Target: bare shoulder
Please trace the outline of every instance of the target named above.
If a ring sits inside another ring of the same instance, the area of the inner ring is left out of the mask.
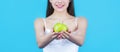
[[[88,22],[86,18],[84,17],[79,17],[77,23],[78,21],[78,26],[83,27],[81,28],[86,28],[88,24]]]
[[[36,18],[34,21],[34,25],[38,25],[41,24],[42,26],[43,22],[43,18]]]
[[[79,17],[78,18],[78,22],[81,23],[87,23],[88,22],[86,17],[81,16]]]
[[[87,21],[87,18],[86,17],[80,16],[79,18],[78,16],[78,21],[85,21],[83,22]]]

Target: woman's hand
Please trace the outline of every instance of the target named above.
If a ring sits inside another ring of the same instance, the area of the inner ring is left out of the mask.
[[[51,32],[53,33],[49,33],[51,34],[53,39],[57,38],[60,34],[61,33]]]
[[[61,31],[63,32],[58,32],[60,33],[57,37],[57,39],[64,39],[69,38],[70,33],[72,32],[70,31]]]
[[[72,33],[65,31],[63,31],[62,35],[63,33],[62,38],[63,36],[67,39],[68,39],[70,34]]]

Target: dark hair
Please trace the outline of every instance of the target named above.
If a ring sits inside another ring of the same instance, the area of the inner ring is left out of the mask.
[[[75,16],[74,8],[74,4],[73,0],[70,0],[69,7],[68,5],[67,11],[70,15]],[[50,16],[54,11],[54,10],[49,0],[48,0],[46,13],[46,17]]]

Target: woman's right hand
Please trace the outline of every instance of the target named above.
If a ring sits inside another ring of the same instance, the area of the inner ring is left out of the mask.
[[[53,32],[49,33],[51,34],[53,39],[57,39],[57,37],[62,33]]]
[[[54,30],[50,33],[54,36],[51,37],[59,40],[60,39],[67,39],[65,38],[67,37],[63,36],[63,32],[65,31],[58,32],[54,32]],[[68,33],[70,33],[72,32],[67,30]]]

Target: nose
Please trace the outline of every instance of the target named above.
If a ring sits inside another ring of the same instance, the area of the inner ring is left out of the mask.
[[[59,0],[58,3],[63,3],[61,2],[63,1]]]

